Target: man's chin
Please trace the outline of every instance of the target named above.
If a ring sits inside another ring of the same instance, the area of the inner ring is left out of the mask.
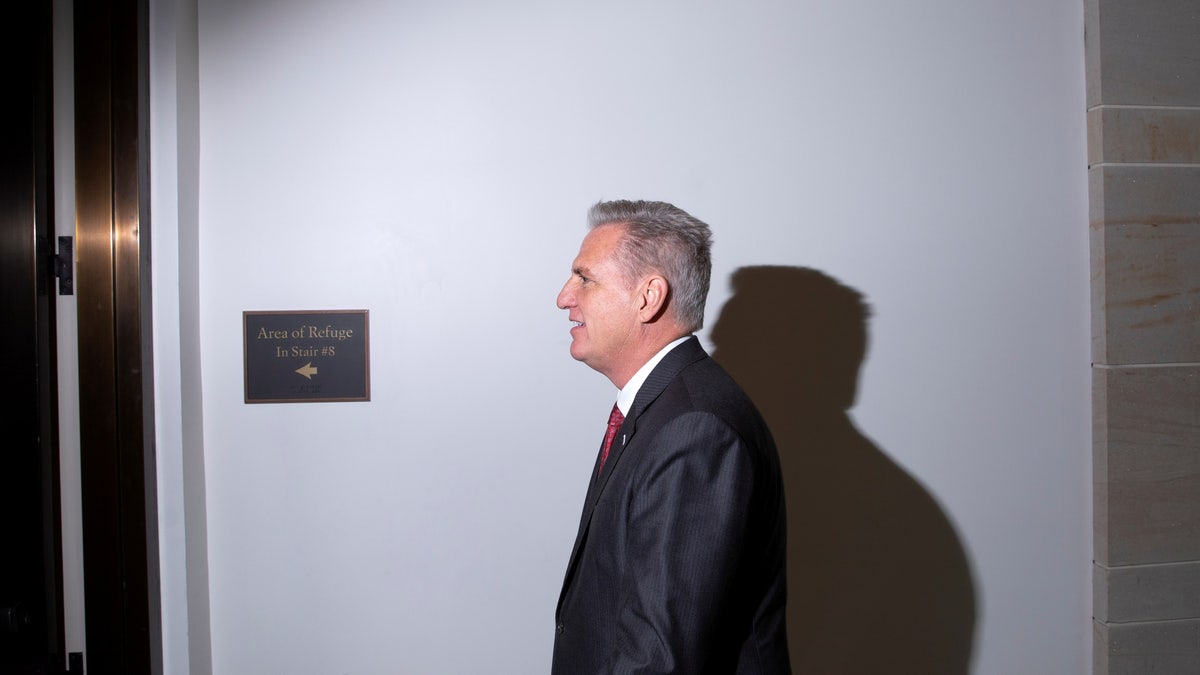
[[[581,362],[586,362],[587,355],[585,350],[577,344],[573,342],[569,350],[572,357],[574,359]]]

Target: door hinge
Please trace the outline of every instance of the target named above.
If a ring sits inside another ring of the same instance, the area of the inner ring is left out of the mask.
[[[54,273],[58,281],[59,295],[73,295],[73,277],[74,267],[73,236],[58,236],[58,253],[54,257]]]

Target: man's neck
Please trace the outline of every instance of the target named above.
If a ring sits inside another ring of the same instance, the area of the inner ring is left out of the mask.
[[[668,353],[692,337],[690,334],[681,337],[667,344],[641,366],[619,391],[617,397],[617,404],[622,413],[626,415],[630,414],[631,409],[640,389],[649,376]]]
[[[644,340],[639,343],[640,348],[636,354],[629,357],[625,361],[628,365],[618,373],[610,374],[609,379],[619,390],[624,389],[631,378],[668,345],[682,338],[687,337],[690,333],[676,330],[669,333],[663,333],[663,337],[652,340]]]

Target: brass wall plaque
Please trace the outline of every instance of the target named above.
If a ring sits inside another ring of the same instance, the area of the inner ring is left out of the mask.
[[[245,403],[370,401],[368,310],[299,311],[243,311]]]

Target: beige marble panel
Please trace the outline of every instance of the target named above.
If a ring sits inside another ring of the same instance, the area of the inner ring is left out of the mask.
[[[1107,166],[1090,169],[1091,194],[1093,331],[1093,362],[1110,365],[1200,362],[1200,168]]]
[[[1105,463],[1094,467],[1095,491],[1102,503],[1103,535],[1096,538],[1095,560],[1107,567],[1200,560],[1200,365],[1172,367],[1099,368],[1094,373],[1095,423],[1104,429],[1094,440],[1096,453],[1105,453]]]
[[[1193,675],[1200,672],[1200,620],[1172,621],[1124,624],[1095,624],[1095,657],[1094,672],[1100,675]]]
[[[1200,619],[1200,560],[1181,563],[1110,568],[1098,565],[1094,569],[1094,615],[1097,620],[1117,623],[1182,619]]]
[[[1085,6],[1086,47],[1088,51],[1089,106],[1115,104],[1175,106],[1200,106],[1200,14],[1194,0],[1088,0]]]
[[[1200,163],[1200,108],[1105,108],[1092,109],[1088,115],[1088,141],[1089,165],[1101,163]]]
[[[1094,673],[1100,675],[1200,673],[1200,619],[1195,619],[1200,591],[1200,415],[1200,366],[1153,367],[1200,361],[1200,167],[1178,166],[1197,163],[1200,152],[1200,12],[1195,0],[1084,0],[1093,324],[1093,399],[1095,576]],[[1106,369],[1105,364],[1150,364],[1140,367]],[[1121,164],[1173,164],[1169,167],[1121,166]]]

